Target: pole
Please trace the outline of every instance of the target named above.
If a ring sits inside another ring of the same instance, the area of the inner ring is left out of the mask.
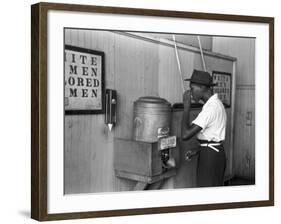
[[[178,68],[181,80],[182,92],[184,93],[185,91],[184,86],[184,82],[182,73],[180,63],[178,52],[178,50],[176,42],[175,36],[173,33],[173,36],[172,34],[174,43],[176,58],[177,60]]]
[[[202,62],[204,71],[206,72],[206,67],[204,57],[202,48],[200,38],[200,36],[197,36],[198,41],[201,55]]]

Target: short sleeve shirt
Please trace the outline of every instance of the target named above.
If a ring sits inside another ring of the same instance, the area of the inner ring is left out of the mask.
[[[197,134],[197,138],[201,140],[214,141],[218,142],[220,141],[224,141],[225,139],[226,126],[227,118],[226,112],[224,106],[220,100],[217,94],[213,94],[204,105],[201,112],[198,115],[195,120],[192,121],[192,123],[197,125],[201,127],[203,129]]]

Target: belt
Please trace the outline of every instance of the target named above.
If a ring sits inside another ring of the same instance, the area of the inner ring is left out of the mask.
[[[215,147],[213,146],[218,146],[222,144],[220,143],[201,143],[203,144],[199,144],[201,145],[199,146],[208,147],[212,149],[217,152],[221,151]]]
[[[210,141],[197,139],[199,143],[200,146],[204,147],[208,147],[217,152],[221,151],[215,147],[213,146],[218,146],[223,144],[223,143],[221,140],[220,142]],[[199,150],[194,154],[192,154],[192,152],[193,150],[186,151],[188,152],[185,155],[186,158],[185,159],[189,161],[192,159],[190,158],[194,156],[198,153],[203,149],[201,149]]]

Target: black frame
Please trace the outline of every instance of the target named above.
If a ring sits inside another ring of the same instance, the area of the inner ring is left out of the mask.
[[[102,69],[101,74],[101,94],[102,108],[99,110],[65,110],[65,115],[69,115],[88,114],[103,114],[105,111],[105,56],[104,52],[79,47],[70,45],[66,45],[64,42],[64,53],[65,51],[65,50],[69,50],[86,53],[91,54],[93,54],[101,56],[102,60],[102,64],[101,65]],[[64,77],[65,75],[65,63],[64,65]],[[65,53],[64,55],[64,62],[65,60]],[[64,96],[65,94],[65,87],[64,89]],[[64,100],[65,102],[65,97]]]

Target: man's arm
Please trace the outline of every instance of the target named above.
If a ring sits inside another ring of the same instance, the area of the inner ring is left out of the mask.
[[[184,140],[188,140],[202,130],[203,129],[199,126],[194,124],[190,125],[189,115],[190,113],[190,90],[187,90],[183,95],[183,101],[184,109],[182,117],[181,132],[181,139]]]

